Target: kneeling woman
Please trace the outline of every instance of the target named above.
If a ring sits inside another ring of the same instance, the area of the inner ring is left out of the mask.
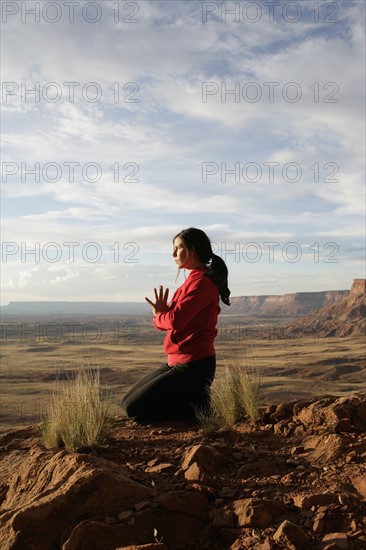
[[[217,334],[217,319],[220,311],[219,302],[220,297],[225,304],[229,305],[228,272],[225,262],[218,256],[213,253],[209,238],[201,229],[190,228],[180,232],[173,240],[173,257],[179,269],[186,269],[190,272],[186,280],[174,293],[172,300],[168,303],[169,289],[164,290],[161,285],[158,291],[154,288],[155,302],[145,298],[152,308],[154,325],[158,330],[167,331],[164,343],[164,351],[167,355],[167,363],[144,377],[131,388],[122,400],[122,407],[127,416],[139,422],[146,422],[172,419],[181,420],[195,420],[195,411],[208,407],[209,401],[209,389],[214,378],[216,365],[214,339]]]

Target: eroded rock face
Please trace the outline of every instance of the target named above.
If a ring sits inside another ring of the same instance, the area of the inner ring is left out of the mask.
[[[9,487],[1,507],[2,522],[7,522],[0,534],[0,548],[29,548],[29,534],[32,533],[32,543],[35,548],[52,548],[68,531],[76,522],[89,515],[108,513],[112,510],[120,510],[131,503],[147,498],[151,495],[152,490],[134,481],[124,473],[118,465],[97,457],[87,455],[73,454],[62,451],[53,454],[47,451],[35,450],[12,475],[8,482]]]
[[[233,509],[234,513],[237,518],[238,525],[242,528],[243,526],[264,528],[270,526],[276,518],[284,514],[285,510],[284,506],[280,503],[272,500],[260,499],[250,499],[237,500],[233,502]]]
[[[278,295],[246,296],[235,297],[231,298],[230,314],[252,315],[258,318],[279,317],[283,318],[290,317],[299,317],[307,315],[314,311],[326,306],[334,304],[347,297],[351,293],[347,290],[334,291],[304,292],[290,294]],[[225,312],[225,306],[223,308]]]
[[[362,432],[366,430],[366,415],[365,413],[366,401],[363,395],[359,396],[356,395],[348,397],[328,397],[289,404],[285,407],[282,403],[273,409],[273,406],[269,407],[264,416],[266,420],[274,423],[276,433],[287,435],[303,435],[306,433],[346,433],[354,431]]]
[[[366,279],[354,279],[351,287],[350,294],[354,296],[355,295],[365,295],[366,293]]]
[[[302,528],[295,524],[285,519],[278,528],[273,537],[275,541],[280,543],[290,550],[301,550],[304,548],[307,541],[307,538]]]
[[[329,397],[268,407],[262,425],[239,424],[230,432],[219,432],[206,441],[197,426],[164,427],[156,430],[121,419],[115,421],[111,440],[91,454],[72,454],[60,449],[44,450],[35,430],[20,429],[4,436],[0,445],[0,550],[114,550],[118,549],[165,550],[201,549],[216,550],[271,550],[278,547],[299,550],[342,547],[354,550],[366,549],[366,460],[365,393],[344,398]]]
[[[311,334],[320,337],[366,336],[366,279],[354,279],[349,295],[333,304],[327,304],[286,327],[287,334],[293,337],[297,334]]]

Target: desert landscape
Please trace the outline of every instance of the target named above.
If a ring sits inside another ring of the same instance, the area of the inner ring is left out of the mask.
[[[141,426],[121,416],[119,401],[130,386],[145,373],[164,362],[162,347],[164,335],[152,329],[150,315],[11,315],[3,317],[2,336],[0,475],[1,549],[113,550],[118,548],[238,550],[244,548],[261,550],[280,549],[366,549],[366,378],[365,355],[365,280],[355,280],[349,292],[323,296],[320,310],[318,296],[312,308],[302,306],[303,296],[277,301],[288,313],[280,315],[274,300],[257,300],[262,310],[243,313],[238,299],[231,313],[224,309],[220,317],[217,340],[217,381],[233,366],[261,376],[260,405],[262,416],[258,423],[245,422],[207,436],[199,426],[181,423]],[[112,395],[111,428],[103,446],[72,453],[62,448],[45,449],[38,431],[58,380],[70,383],[82,365],[99,369],[102,386]]]
[[[151,334],[152,330],[136,323],[133,327],[137,334],[128,334],[126,343],[113,342],[114,334],[106,333],[98,343],[86,343],[82,336],[72,344],[66,341],[51,343],[46,342],[26,343],[17,341],[3,345],[1,381],[1,428],[5,428],[41,421],[56,380],[72,379],[75,372],[84,365],[99,368],[102,384],[114,393],[115,413],[120,414],[118,403],[128,388],[143,375],[164,362],[161,335]],[[262,405],[331,394],[340,396],[362,391],[366,389],[366,376],[364,364],[364,340],[362,336],[355,337],[331,338],[308,336],[300,338],[282,338],[285,328],[273,334],[273,325],[249,325],[238,322],[223,325],[217,340],[217,378],[223,375],[226,367],[237,364],[258,370],[262,380]],[[255,339],[249,334],[267,333],[267,338]],[[127,321],[120,319],[121,326]]]

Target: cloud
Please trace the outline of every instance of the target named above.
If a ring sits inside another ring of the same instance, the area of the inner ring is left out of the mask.
[[[17,85],[3,100],[3,161],[17,165],[17,174],[3,174],[3,197],[9,212],[3,220],[5,242],[26,243],[31,247],[36,243],[97,242],[103,249],[105,265],[79,267],[77,277],[65,261],[55,274],[48,264],[27,270],[13,257],[4,266],[9,290],[28,292],[27,296],[67,292],[89,296],[139,295],[139,286],[145,289],[148,274],[169,272],[171,237],[184,227],[195,226],[205,228],[215,242],[297,241],[303,246],[335,240],[351,263],[356,258],[355,245],[360,243],[364,210],[364,6],[362,2],[337,2],[336,23],[326,22],[324,4],[319,4],[319,23],[314,20],[316,5],[301,3],[301,20],[292,24],[283,17],[283,5],[277,6],[274,22],[269,21],[266,3],[258,3],[263,13],[257,24],[228,16],[226,22],[220,20],[220,11],[202,23],[202,2],[137,1],[137,23],[126,23],[126,9],[119,14],[119,22],[113,21],[117,4],[100,3],[103,17],[94,25],[79,17],[88,2],[82,1],[75,9],[75,22],[69,22],[65,11],[59,23],[49,24],[41,17],[40,24],[13,15],[3,27],[3,81]],[[247,267],[253,274],[253,280],[274,281],[285,289],[285,277],[293,278],[293,268],[288,265],[281,275],[269,265],[263,278],[260,265],[248,265],[233,266],[234,287],[243,288]],[[139,248],[139,266],[123,266],[124,290],[113,284],[119,279],[113,262],[113,243],[119,243],[125,256],[132,251],[122,246],[135,242]],[[296,284],[316,285],[317,265],[295,278]],[[340,272],[328,271],[340,283],[350,270],[346,263]],[[204,180],[202,163],[210,163],[216,171]],[[275,180],[269,181],[268,163],[276,163]],[[111,282],[101,291],[94,282],[95,277]],[[261,172],[260,181],[247,181],[257,166]],[[296,164],[301,168],[301,178],[290,180]],[[211,83],[211,93],[204,98],[205,83]],[[60,100],[52,101],[52,94],[61,90]],[[261,94],[257,101],[251,100],[256,91]],[[38,177],[31,173],[38,162]],[[239,97],[225,91],[237,89]],[[299,93],[298,102],[290,99]]]

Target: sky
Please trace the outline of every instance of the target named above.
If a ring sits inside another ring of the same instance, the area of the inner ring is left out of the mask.
[[[365,278],[365,139],[365,2],[360,0],[297,2],[278,1],[202,2],[196,0],[72,1],[1,1],[2,226],[2,306],[12,301],[55,300],[80,301],[143,301],[160,284],[174,291],[188,274],[178,276],[172,257],[172,238],[185,227],[200,227],[210,236],[214,251],[227,262],[231,296],[275,294],[349,289],[354,278]]]

